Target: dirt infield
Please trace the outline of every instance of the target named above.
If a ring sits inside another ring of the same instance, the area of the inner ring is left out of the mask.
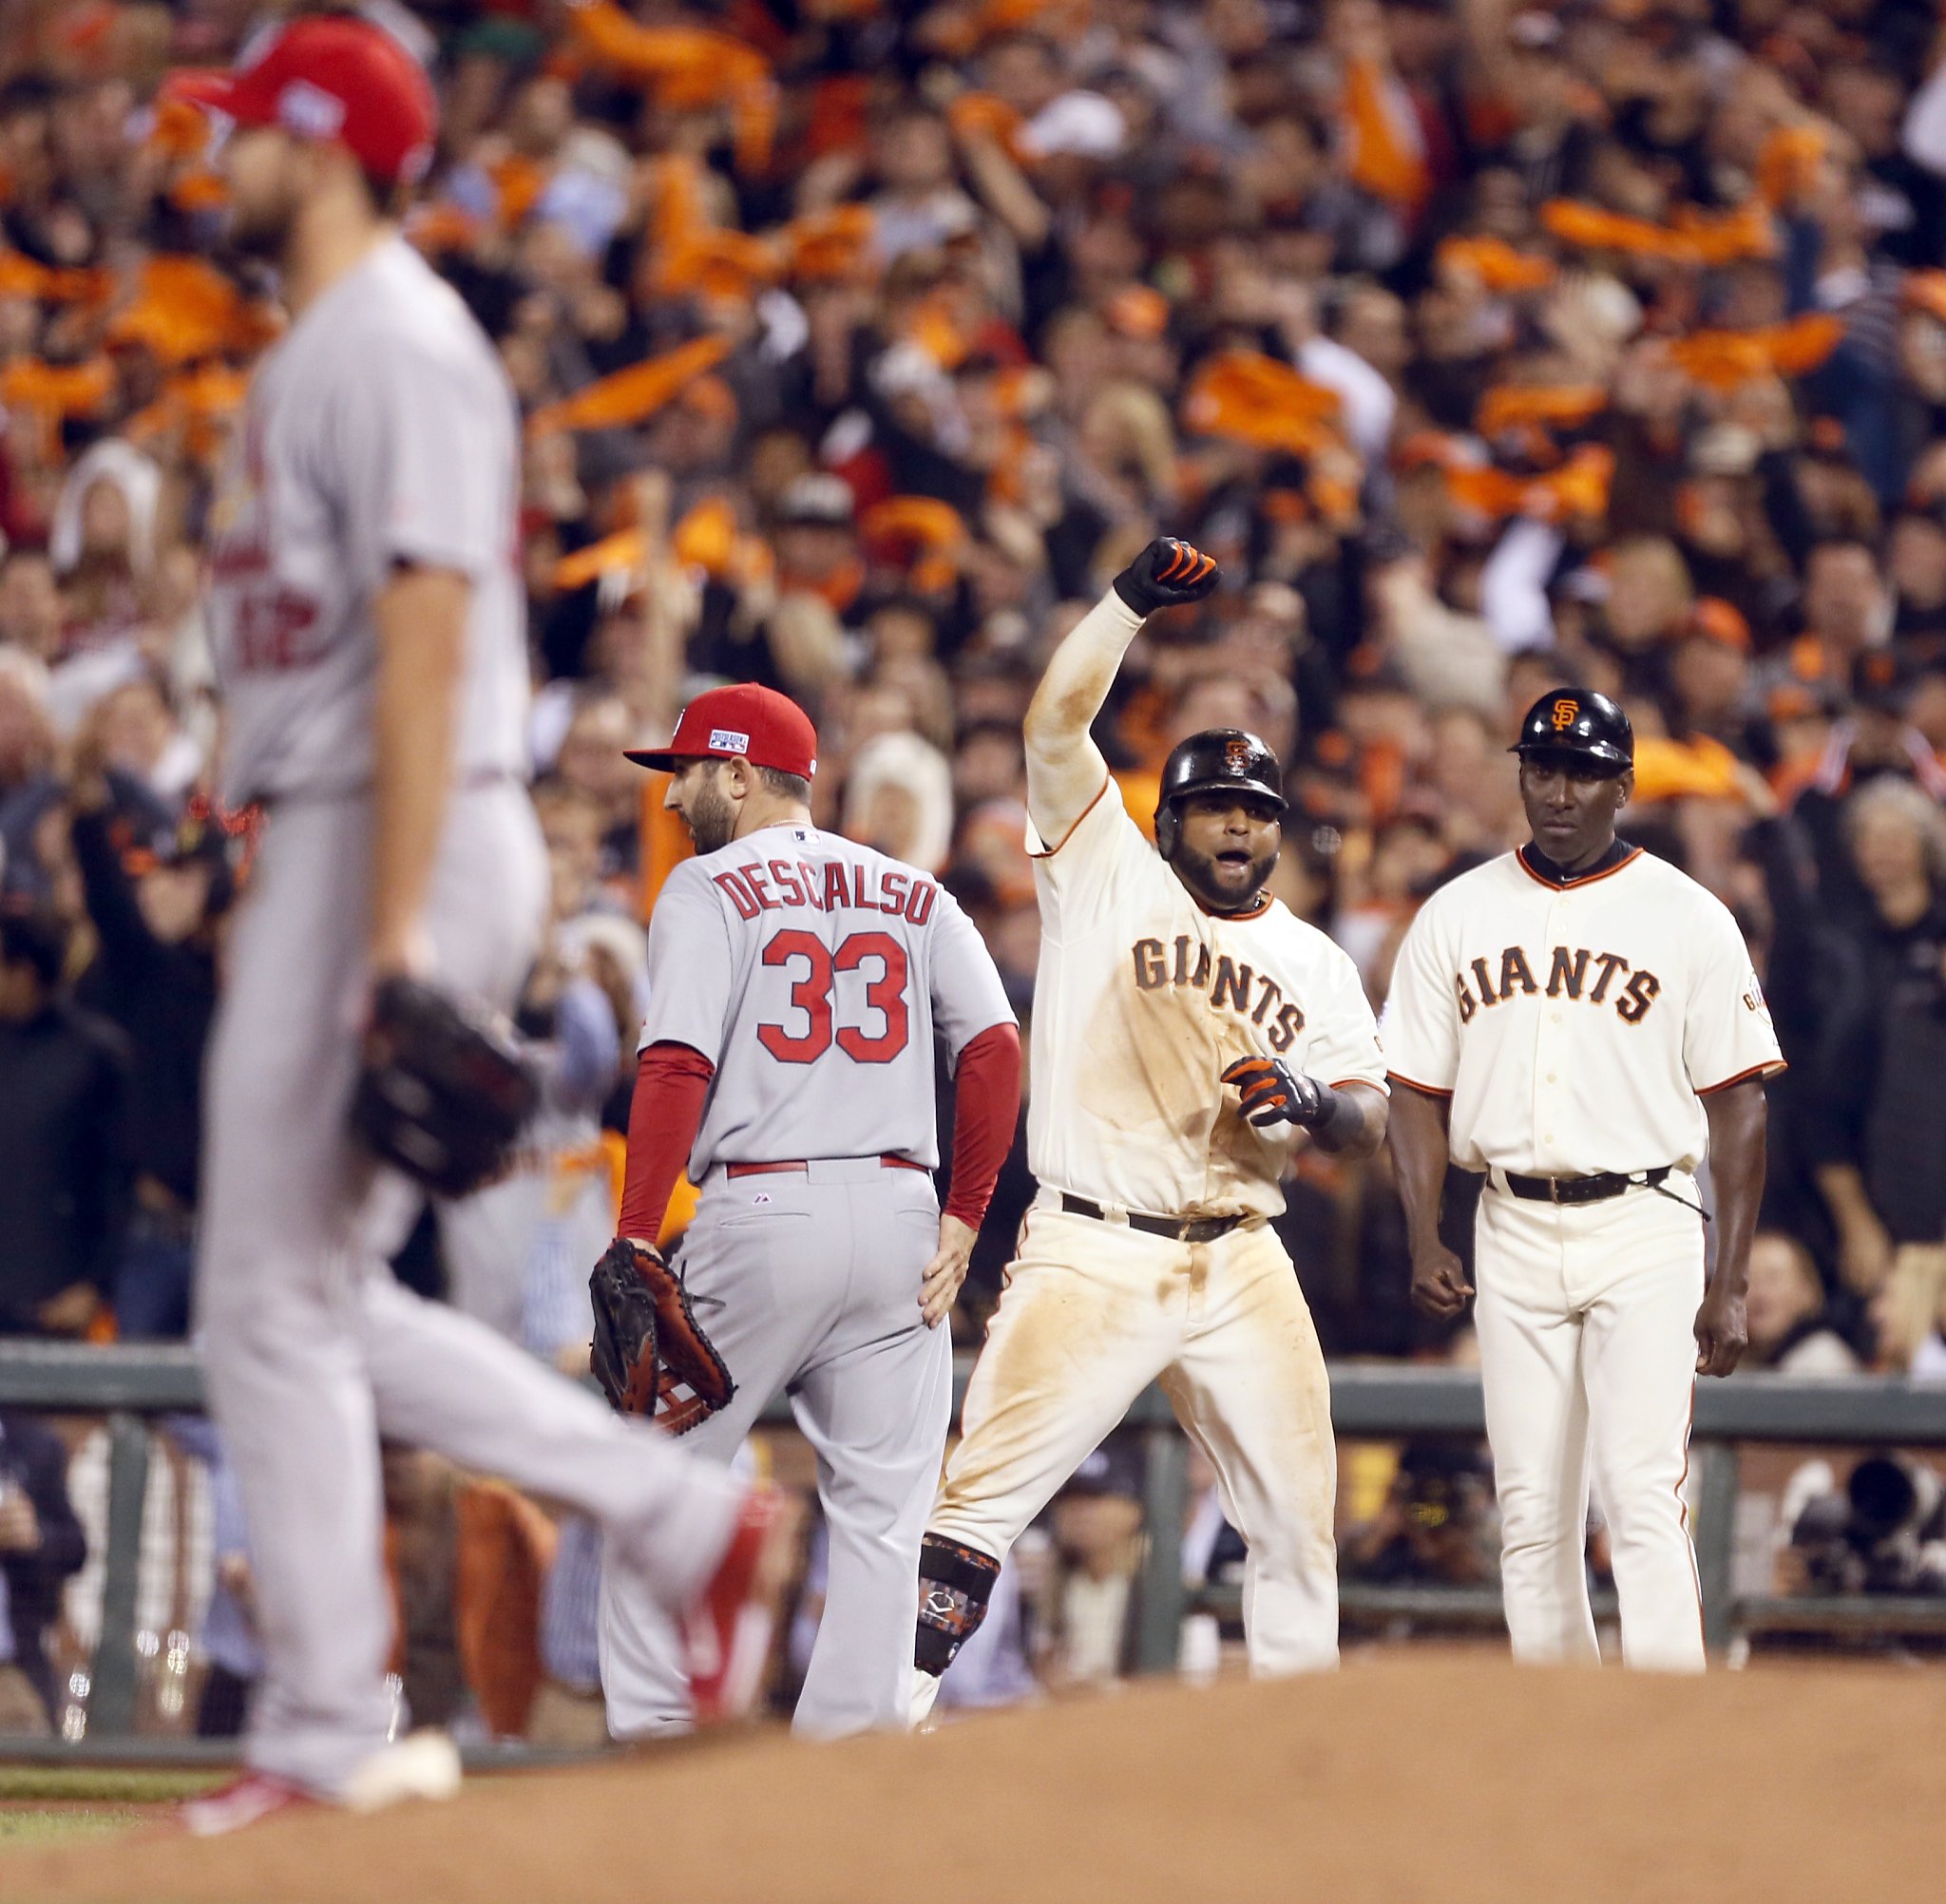
[[[1718,1900],[1938,1899],[1946,1852],[1946,1690],[1937,1675],[1860,1669],[1715,1675],[1704,1682],[1515,1670],[1501,1663],[1412,1654],[1353,1666],[1332,1679],[1192,1691],[1158,1684],[1108,1699],[969,1722],[922,1740],[880,1739],[813,1749],[767,1734],[583,1770],[477,1781],[459,1800],[361,1820],[324,1813],[291,1818],[211,1845],[143,1833],[107,1845],[0,1856],[0,1895],[12,1904],[138,1899],[146,1904],[630,1904],[672,1894],[709,1904],[1133,1904],[1316,1898],[1338,1904],[1714,1903]]]

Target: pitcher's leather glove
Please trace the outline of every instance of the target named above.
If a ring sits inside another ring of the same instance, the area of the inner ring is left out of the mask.
[[[352,1131],[378,1160],[402,1171],[443,1198],[460,1198],[492,1179],[505,1166],[520,1131],[537,1110],[541,1094],[532,1069],[509,1028],[498,1017],[417,980],[394,975],[375,986],[351,1112]]]
[[[1162,608],[1199,601],[1214,591],[1221,574],[1215,561],[1187,543],[1168,537],[1153,540],[1127,568],[1116,578],[1113,586],[1125,603],[1135,613],[1145,618]]]
[[[647,1416],[671,1434],[680,1435],[724,1406],[735,1394],[735,1385],[719,1353],[696,1322],[684,1285],[653,1246],[636,1239],[616,1238],[596,1266],[589,1282],[595,1321],[592,1353],[593,1372],[618,1413]]]
[[[1260,1057],[1237,1060],[1222,1074],[1222,1081],[1239,1088],[1241,1114],[1255,1128],[1269,1130],[1281,1125],[1295,1129],[1312,1129],[1329,1114],[1331,1095],[1326,1087],[1278,1059]]]

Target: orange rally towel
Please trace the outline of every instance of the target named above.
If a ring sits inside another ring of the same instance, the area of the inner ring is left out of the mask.
[[[1427,171],[1416,146],[1410,116],[1390,78],[1371,60],[1357,58],[1347,61],[1343,104],[1347,131],[1347,174],[1353,183],[1386,200],[1412,208],[1421,203],[1430,188]]]
[[[1717,390],[1728,390],[1752,379],[1772,374],[1792,378],[1822,365],[1845,335],[1845,324],[1841,317],[1826,313],[1813,313],[1786,323],[1743,331],[1712,330],[1671,340],[1669,348],[1671,361],[1696,383]]]
[[[565,400],[535,409],[527,422],[530,434],[624,427],[639,422],[668,402],[688,383],[717,366],[731,352],[731,341],[715,335],[698,339],[594,382]]]
[[[1184,397],[1183,414],[1190,427],[1200,433],[1227,437],[1254,446],[1306,454],[1339,441],[1335,424],[1342,405],[1338,393],[1307,379],[1288,366],[1261,353],[1241,350],[1220,352],[1200,366]]]

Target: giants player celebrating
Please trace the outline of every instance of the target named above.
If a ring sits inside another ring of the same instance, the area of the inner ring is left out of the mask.
[[[1156,608],[1201,600],[1216,586],[1215,562],[1179,542],[1153,542],[1057,650],[1026,715],[1027,785],[1042,935],[1035,996],[1029,1125],[1031,1165],[1040,1185],[964,1402],[963,1429],[922,1552],[914,1717],[929,1711],[942,1671],[983,1616],[990,1589],[1012,1544],[1148,1383],[1159,1378],[1182,1422],[1215,1466],[1228,1512],[1250,1544],[1244,1616],[1253,1668],[1267,1673],[1330,1666],[1338,1654],[1333,1522],[1336,1459],[1324,1360],[1289,1260],[1268,1223],[1283,1207],[1280,1185],[1298,1131],[1339,1154],[1369,1155],[1383,1139],[1386,1101],[1373,1018],[1349,958],[1263,890],[1277,857],[1284,803],[1276,757],[1256,737],[1228,730],[1193,735],[1170,755],[1155,820],[1159,858],[1129,817],[1090,732],[1130,640]]]
[[[952,1376],[948,1316],[1020,1113],[1020,1035],[989,953],[956,902],[922,872],[811,825],[807,804],[817,747],[811,720],[785,695],[751,685],[712,690],[688,705],[668,749],[628,757],[673,775],[664,801],[688,824],[700,855],[674,870],[656,904],[649,939],[651,1000],[632,1109],[620,1250],[636,1259],[659,1233],[669,1195],[685,1160],[701,1196],[681,1254],[682,1288],[732,1386],[720,1408],[686,1433],[685,1448],[728,1463],[766,1403],[784,1391],[815,1450],[830,1554],[825,1606],[794,1719],[798,1731],[826,1737],[906,1723],[911,1583],[949,1427]],[[624,1564],[604,1570],[602,1674],[611,1733],[624,1739],[680,1729],[691,1721],[690,1690],[677,1628],[656,1585]],[[942,1212],[928,1173],[936,1162],[934,1034],[957,1071],[952,1194]],[[666,1274],[651,1253],[631,1273]]]
[[[1477,1227],[1477,1328],[1504,1537],[1502,1582],[1514,1654],[1524,1661],[1597,1660],[1583,1559],[1591,1456],[1611,1533],[1626,1663],[1640,1667],[1696,1671],[1705,1662],[1697,1581],[1681,1495],[1695,1374],[1728,1375],[1744,1348],[1746,1258],[1765,1172],[1765,1078],[1784,1063],[1744,942],[1727,908],[1681,872],[1615,838],[1615,819],[1632,792],[1632,733],[1624,712],[1601,695],[1567,688],[1537,701],[1521,725],[1519,783],[1532,843],[1457,879],[1428,899],[1401,946],[1383,1039],[1396,1093],[1390,1137],[1411,1235],[1414,1301],[1432,1316],[1455,1317],[1472,1293],[1459,1261],[1437,1238],[1447,1159],[1488,1177]],[[1703,1222],[1694,1173],[1707,1150],[1716,1196],[1717,1262],[1706,1287]]]

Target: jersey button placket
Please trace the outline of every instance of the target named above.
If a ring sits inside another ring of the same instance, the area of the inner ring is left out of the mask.
[[[1564,939],[1563,915],[1570,902],[1564,891],[1552,898],[1545,912],[1539,953],[1543,968],[1535,975],[1542,992],[1542,1010],[1536,1026],[1535,1100],[1536,1165],[1544,1171],[1555,1169],[1555,1161],[1549,1153],[1557,1137],[1559,1102],[1558,1081],[1565,1033],[1559,1002],[1549,998],[1547,990],[1554,965],[1554,947]]]

